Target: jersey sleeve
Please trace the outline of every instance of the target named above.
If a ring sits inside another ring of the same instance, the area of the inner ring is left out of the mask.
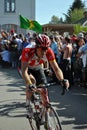
[[[29,50],[25,48],[24,48],[22,52],[21,59],[22,62],[28,62],[29,56],[28,57]]]
[[[49,61],[53,61],[55,58],[55,56],[53,51],[50,47],[47,51],[46,55],[48,60]]]

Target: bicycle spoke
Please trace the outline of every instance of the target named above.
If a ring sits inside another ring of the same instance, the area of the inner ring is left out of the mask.
[[[32,130],[37,130],[37,128],[36,123],[34,119],[28,119],[29,121],[30,127],[31,125]]]
[[[28,118],[29,123],[31,128],[31,130],[62,130],[61,124],[59,120],[58,114],[57,113],[51,105],[51,104],[48,103],[45,107],[45,105],[43,105],[43,103],[41,95],[35,92],[34,95],[33,99],[31,100],[30,105],[32,106],[32,110],[33,116],[32,114],[31,119]]]
[[[32,112],[33,114],[31,118],[27,118],[29,122],[29,124],[31,128],[31,130],[38,130],[36,124],[35,115],[34,117],[35,110],[34,105],[31,101],[30,104],[32,107]]]

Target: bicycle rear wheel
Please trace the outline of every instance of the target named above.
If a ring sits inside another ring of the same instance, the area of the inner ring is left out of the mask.
[[[57,113],[51,105],[48,109],[47,107],[46,118],[46,122],[45,129],[48,130],[62,130],[61,124],[59,118],[58,114]]]

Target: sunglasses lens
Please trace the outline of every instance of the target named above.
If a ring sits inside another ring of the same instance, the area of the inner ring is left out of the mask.
[[[43,47],[42,50],[45,51],[47,50],[47,47]]]

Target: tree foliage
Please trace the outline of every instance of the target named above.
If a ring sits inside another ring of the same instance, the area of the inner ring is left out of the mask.
[[[53,24],[57,24],[59,22],[59,18],[57,16],[54,15],[51,17],[51,21],[49,23]]]
[[[87,32],[87,26],[81,26],[80,24],[76,24],[75,26],[74,24],[74,33],[77,34],[80,32]]]
[[[67,14],[64,14],[65,15],[65,21],[66,23],[72,23],[75,22],[77,20],[81,19],[83,17],[83,14],[82,14],[84,11],[85,10],[85,6],[84,3],[81,0],[74,0],[74,2],[72,3],[72,6],[68,10]],[[79,16],[78,18],[77,16]],[[74,21],[75,20],[75,21]]]
[[[84,3],[80,0],[74,0],[74,1],[71,7],[70,8],[71,11],[75,10],[73,9],[77,9],[84,8],[85,7]]]
[[[84,2],[81,1],[83,0],[74,0],[74,1],[70,7],[67,12],[67,14],[64,13],[65,17],[65,19],[64,21],[62,17],[60,18],[54,15],[51,17],[51,21],[48,23],[52,24],[56,24],[67,23],[73,23],[79,20],[84,17],[83,12],[85,11],[85,7]]]
[[[79,20],[83,17],[84,17],[83,12],[84,14],[84,9],[80,9],[82,8],[78,9],[74,9],[71,13],[71,18],[70,16],[71,23],[74,23]]]
[[[58,17],[54,15],[51,17],[51,21],[48,23],[53,24],[58,24],[63,23],[63,18],[61,18],[63,17],[59,18]]]

